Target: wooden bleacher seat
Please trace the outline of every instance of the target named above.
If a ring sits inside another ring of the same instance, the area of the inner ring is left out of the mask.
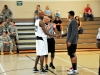
[[[77,49],[81,51],[81,50],[86,49],[90,50],[91,52],[92,49],[96,50],[97,49],[96,42],[96,38],[98,31],[99,26],[100,28],[100,20],[99,22],[100,18],[97,18],[98,21],[83,21],[82,24],[83,30],[84,28],[83,34],[79,34],[78,45],[77,44]],[[56,47],[56,51],[66,51],[66,47],[67,49],[66,44],[66,37],[60,39],[56,38],[55,37]],[[67,26],[69,22],[67,19],[62,19],[63,22],[62,22],[64,30],[64,33],[66,33]]]

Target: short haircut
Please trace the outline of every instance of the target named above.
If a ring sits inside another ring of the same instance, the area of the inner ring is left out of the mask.
[[[7,7],[7,5],[4,5],[4,7]]]
[[[87,6],[89,5],[88,3]]]
[[[39,6],[40,8],[40,5],[36,5]]]
[[[6,5],[4,5],[4,8],[8,9],[8,6]]]
[[[6,31],[2,32],[8,34],[8,32]]]
[[[75,14],[74,11],[69,11],[68,13],[72,16],[76,15]]]
[[[13,21],[11,22],[15,24],[15,22]]]

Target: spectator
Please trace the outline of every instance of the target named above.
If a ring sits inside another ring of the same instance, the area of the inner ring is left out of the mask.
[[[34,13],[35,17],[35,22],[38,18],[38,16],[39,12],[43,11],[40,9],[40,5],[37,5],[37,9],[35,11],[35,15]]]
[[[0,22],[0,36],[3,35],[4,30],[5,32],[4,22],[2,22],[4,21]]]
[[[2,33],[4,34],[1,36],[2,45],[1,48],[1,55],[5,54],[3,52],[5,46],[10,46],[10,54],[13,54],[12,49],[13,51],[13,44],[10,38],[7,34],[7,31]]]
[[[17,29],[15,25],[15,22],[12,22],[12,25],[8,27],[8,30],[10,38],[14,38],[16,44],[17,44],[18,36]]]
[[[54,21],[52,22],[57,25],[56,26],[56,27],[60,35],[62,33],[63,35],[63,30],[62,21],[58,18],[60,17],[56,17]]]
[[[45,15],[48,16],[51,20],[52,18],[52,11],[50,10],[48,5],[46,6]]]
[[[82,34],[83,32],[82,23],[77,15],[75,18],[78,24],[78,34]]]
[[[6,22],[4,22],[5,29],[7,32],[8,27],[12,24],[10,20],[11,19],[6,19]]]
[[[87,4],[87,6],[84,10],[84,20],[86,21],[88,17],[89,17],[92,22],[94,19],[92,12],[92,9],[91,9],[89,4]]]
[[[59,17],[60,19],[60,12],[58,8],[55,12],[55,17]]]
[[[3,16],[3,20],[4,22],[7,18],[10,19],[11,19],[12,15],[12,11],[9,9],[7,5],[5,5],[3,11],[2,12]]]

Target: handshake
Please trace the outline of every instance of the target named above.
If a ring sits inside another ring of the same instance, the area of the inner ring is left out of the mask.
[[[60,34],[56,34],[55,37],[58,38],[62,38],[62,35]]]

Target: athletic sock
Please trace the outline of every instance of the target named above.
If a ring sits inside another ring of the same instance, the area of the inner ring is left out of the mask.
[[[77,70],[77,64],[76,63],[72,63],[73,69],[73,70]]]

